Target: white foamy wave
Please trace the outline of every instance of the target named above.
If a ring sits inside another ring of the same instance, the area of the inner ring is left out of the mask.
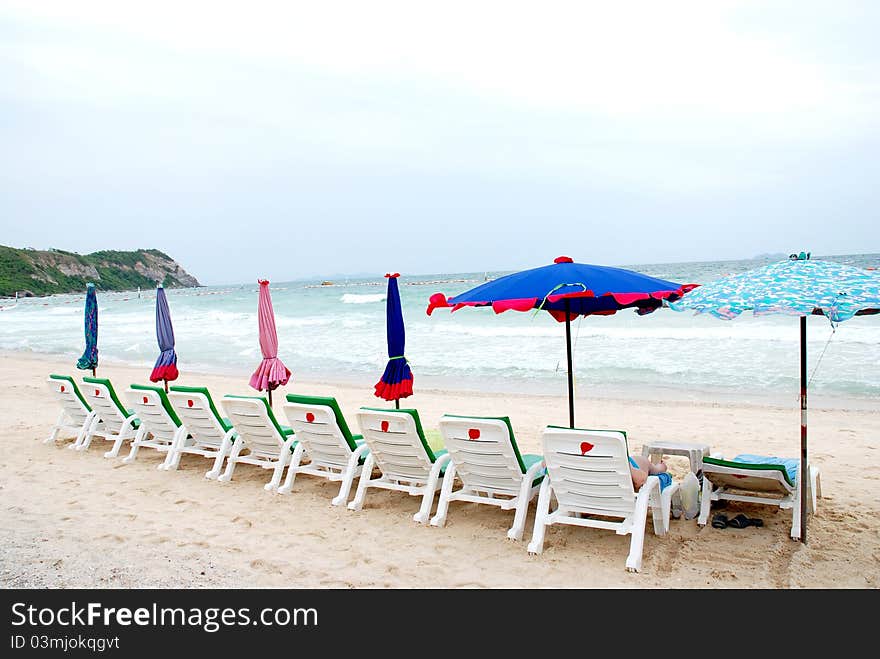
[[[376,294],[355,294],[345,293],[340,299],[343,304],[360,304],[380,302],[386,299],[386,293]]]

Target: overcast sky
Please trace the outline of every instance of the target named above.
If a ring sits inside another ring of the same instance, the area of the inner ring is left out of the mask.
[[[0,6],[0,213],[3,244],[81,251],[154,247],[164,250],[207,284],[353,273],[423,273],[511,269],[548,263],[561,253],[586,263],[626,264],[750,257],[758,253],[810,250],[815,254],[880,252],[880,51],[878,2],[606,2],[303,2],[168,2],[137,3],[4,0]]]

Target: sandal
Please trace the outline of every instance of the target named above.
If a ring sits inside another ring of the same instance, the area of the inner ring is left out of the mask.
[[[745,528],[749,526],[754,526],[759,527],[763,526],[763,521],[759,518],[750,518],[741,513],[728,521],[728,526],[735,528]]]
[[[723,513],[719,513],[714,515],[712,521],[712,527],[721,529],[726,528],[729,524],[727,516]]]

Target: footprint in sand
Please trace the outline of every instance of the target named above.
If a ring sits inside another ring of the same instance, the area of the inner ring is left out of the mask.
[[[253,525],[251,521],[245,518],[240,516],[236,516],[232,521],[234,523],[243,525],[247,528],[251,528]]]
[[[97,538],[103,540],[105,539],[111,540],[117,543],[124,543],[127,539],[117,534],[106,534]]]
[[[268,574],[282,574],[283,564],[264,560],[262,559],[257,559],[250,562],[250,567],[255,570]]]

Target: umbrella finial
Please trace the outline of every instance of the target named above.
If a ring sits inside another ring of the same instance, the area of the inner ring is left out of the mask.
[[[568,263],[573,263],[573,259],[571,257],[565,256],[560,256],[553,260],[555,264]]]
[[[400,273],[387,273],[383,276],[385,276],[385,278],[398,278],[400,277]]]
[[[789,255],[789,260],[810,260],[811,253],[802,251],[799,253],[793,253]]]

